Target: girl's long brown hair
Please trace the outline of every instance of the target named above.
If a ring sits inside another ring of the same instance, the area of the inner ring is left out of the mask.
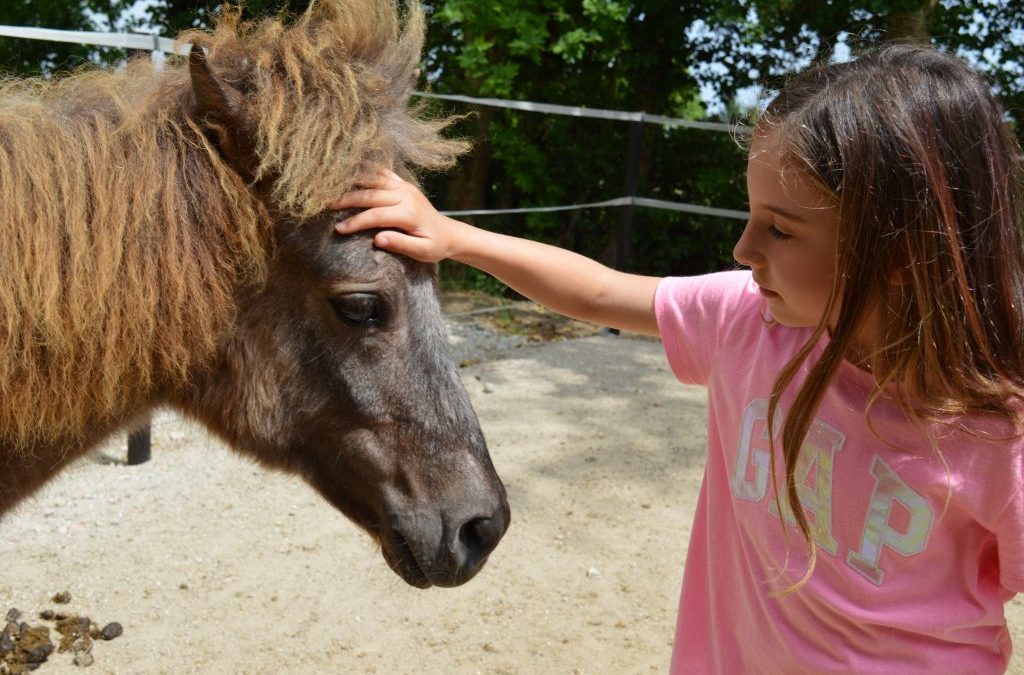
[[[779,129],[786,142],[787,160],[835,198],[839,211],[839,234],[830,304],[808,342],[782,370],[771,393],[768,413],[769,433],[782,395],[793,383],[825,331],[833,306],[841,308],[829,342],[797,391],[781,432],[781,445],[785,466],[785,490],[793,515],[809,546],[810,564],[804,582],[813,570],[816,550],[797,490],[796,465],[803,442],[824,394],[844,358],[860,359],[877,378],[871,402],[886,396],[900,406],[910,422],[925,432],[928,422],[948,421],[967,414],[991,414],[1007,419],[1019,430],[1024,373],[1024,246],[1022,239],[1021,149],[987,83],[956,58],[926,47],[894,44],[869,53],[852,62],[818,66],[793,78],[769,105],[757,125],[758,133]],[[852,340],[872,312],[882,330],[877,349],[871,354],[851,354]]]

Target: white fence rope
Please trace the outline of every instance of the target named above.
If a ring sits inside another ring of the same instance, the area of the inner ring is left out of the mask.
[[[522,101],[417,92],[412,93],[418,96],[485,106],[561,115],[657,124],[670,127],[681,127],[729,133],[747,133],[751,129],[745,125],[695,121],[637,112],[629,112]],[[153,34],[88,32],[0,25],[0,37],[6,37],[150,51],[168,54],[186,54],[192,45],[185,43],[175,49],[174,40]],[[748,218],[748,212],[639,197],[628,196],[597,202],[544,207],[455,211],[444,211],[445,215],[456,216],[555,212],[596,208],[619,207],[628,205],[744,220]]]
[[[61,30],[30,27],[0,26],[0,37],[8,37],[67,43],[74,43],[93,46],[101,46],[150,51],[157,51],[171,54],[175,53],[186,54],[190,45],[183,45],[177,53],[174,48],[173,40],[155,35],[128,33],[104,33]]]
[[[479,210],[447,211],[441,212],[446,216],[459,216],[528,213],[535,212],[551,212],[624,206],[631,205],[666,210],[684,212],[728,218],[747,220],[749,216],[749,212],[688,204],[640,197],[621,197],[603,201],[562,206]]]
[[[751,130],[747,125],[696,121],[650,114],[643,112],[630,112],[521,101],[514,101],[491,98],[480,98],[461,95],[449,95],[424,92],[414,92],[417,96],[461,102],[492,107],[515,109],[532,112],[538,112],[571,116],[657,124],[670,127],[684,127],[731,133],[746,133]]]

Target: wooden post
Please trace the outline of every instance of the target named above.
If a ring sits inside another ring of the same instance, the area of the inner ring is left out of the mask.
[[[132,466],[143,464],[151,459],[151,416],[141,425],[129,433],[127,444],[127,465]],[[146,50],[125,49],[127,59],[144,55],[148,55],[153,59],[153,53]],[[159,37],[154,33],[154,51],[159,50]]]
[[[639,166],[642,147],[644,123],[641,119],[633,122],[631,126],[625,171],[625,182],[624,187],[625,195],[629,197],[636,197],[639,178]],[[615,268],[621,271],[625,271],[630,258],[632,226],[635,208],[633,204],[628,204],[623,208],[616,249],[615,262]]]
[[[151,424],[148,419],[147,422],[137,428],[129,434],[128,441],[128,451],[127,464],[132,466],[141,464],[150,460],[151,456]]]
[[[625,196],[632,197],[636,196],[639,178],[639,166],[642,147],[644,125],[642,111],[641,118],[633,122],[630,129],[630,134],[625,167],[625,177],[624,188]],[[631,203],[623,207],[615,250],[614,263],[614,268],[620,271],[625,271],[630,259],[631,247],[631,237],[635,206]],[[616,328],[606,328],[607,332],[613,335],[619,335],[620,331]]]

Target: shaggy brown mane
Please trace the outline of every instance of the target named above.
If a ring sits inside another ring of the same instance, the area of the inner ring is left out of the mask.
[[[185,386],[189,374],[209,360],[236,312],[240,291],[263,281],[273,250],[273,220],[246,185],[222,160],[193,119],[191,88],[186,60],[174,59],[159,73],[142,59],[117,72],[93,70],[54,80],[14,80],[0,85],[0,354],[0,441],[24,452],[40,441],[82,436],[86,424],[112,420],[147,399],[154,390]],[[449,165],[464,145],[438,136],[446,120],[424,120],[406,105],[422,46],[425,20],[417,3],[401,14],[389,0],[324,0],[289,26],[278,18],[243,24],[237,7],[223,12],[213,32],[188,31],[178,38],[207,47],[209,63],[218,77],[242,91],[247,119],[256,131],[258,178],[272,179],[271,204],[280,217],[303,219],[317,213],[354,183],[356,177],[373,166],[440,168]]]

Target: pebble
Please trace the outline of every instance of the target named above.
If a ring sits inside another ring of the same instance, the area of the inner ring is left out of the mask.
[[[73,660],[74,665],[81,667],[88,667],[94,664],[94,658],[90,651],[76,653]]]
[[[592,578],[600,576],[601,572],[595,567],[591,566],[587,571],[587,576]]]
[[[112,640],[122,635],[123,631],[122,625],[116,622],[112,622],[104,626],[100,632],[100,637],[104,640]]]

